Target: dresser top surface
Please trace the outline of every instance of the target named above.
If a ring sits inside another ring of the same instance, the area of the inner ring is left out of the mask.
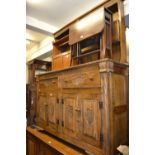
[[[47,73],[43,73],[36,76],[38,77],[44,75],[55,73],[63,72],[64,71],[68,71],[76,69],[85,67],[93,65],[96,65],[103,62],[111,62],[115,64],[115,65],[124,66],[122,67],[127,67],[130,65],[127,63],[121,63],[108,58],[104,59],[101,59],[99,60],[86,63],[77,65],[75,66],[71,66],[67,68],[63,69],[56,70],[45,72]]]

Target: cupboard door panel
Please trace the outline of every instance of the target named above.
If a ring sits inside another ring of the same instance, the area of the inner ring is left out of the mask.
[[[72,94],[73,95],[67,94],[66,94],[62,97],[64,97],[63,100],[64,98],[63,111],[63,130],[64,134],[70,135],[71,136],[75,136],[75,110],[76,100],[76,96]]]
[[[95,104],[96,104],[98,103],[94,100],[83,99],[85,100],[83,100],[83,104],[84,110],[83,108],[84,116],[84,134],[91,137],[96,138],[97,133],[96,132],[96,121],[95,117],[97,116],[97,108]]]
[[[39,119],[43,121],[46,121],[46,117],[47,103],[47,96],[45,95],[40,95],[38,101],[38,106],[39,104],[38,108],[39,107],[38,111]]]
[[[66,52],[62,53],[54,57],[53,58],[53,67],[54,71],[56,69],[61,69],[69,67],[71,62],[71,53],[69,52]]]
[[[99,104],[100,96],[99,94],[80,94],[76,93],[74,94],[70,93],[66,94],[63,94],[64,103],[63,104],[63,129],[63,134],[67,135],[78,140],[82,140],[82,141],[90,144],[96,146],[100,146],[101,122],[101,112],[99,108]]]
[[[62,57],[63,68],[66,68],[70,66],[71,60],[71,55],[69,51],[68,53],[67,53],[64,55]]]
[[[64,125],[63,128],[63,132],[64,134],[72,137],[73,138],[77,139],[81,139],[83,127],[82,112],[82,107],[81,103],[78,102],[78,94],[70,94],[68,93],[63,95],[64,99],[63,110],[63,121]]]
[[[57,121],[59,119],[58,115],[59,117],[59,104],[57,103],[58,97],[57,99],[57,94],[51,93],[50,94],[48,97],[48,112],[47,116],[48,122],[48,128],[49,126],[50,130],[57,131],[58,126]]]
[[[52,123],[56,123],[56,101],[57,101],[56,97],[49,97],[48,100],[48,114],[49,122]]]
[[[82,140],[86,142],[92,144],[96,146],[99,146],[100,144],[101,125],[101,110],[99,109],[99,105],[100,95],[96,94],[89,94],[85,95],[80,95],[79,99],[79,103],[80,101],[82,105],[83,117],[83,133]]]
[[[62,57],[63,56],[59,55],[55,57],[53,57],[53,70],[60,69],[64,68],[63,67]]]

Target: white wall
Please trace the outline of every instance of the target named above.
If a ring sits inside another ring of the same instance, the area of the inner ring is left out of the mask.
[[[27,51],[26,58],[26,62],[30,61],[50,51],[52,51],[53,47],[52,45],[53,37],[48,37],[44,39],[40,44],[36,44],[34,47]],[[28,83],[28,67],[26,64],[26,83]],[[50,56],[49,58],[43,59],[46,61],[51,61],[51,60]]]
[[[125,0],[124,3],[124,11],[125,15],[129,14],[129,0]]]
[[[53,38],[54,37],[48,37],[44,39],[40,44],[36,44],[34,47],[27,51],[27,56],[26,60],[27,62],[36,58],[52,50],[53,48],[52,44]]]

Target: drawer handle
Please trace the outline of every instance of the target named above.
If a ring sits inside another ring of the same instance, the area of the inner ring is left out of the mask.
[[[55,82],[57,81],[52,81],[53,84],[57,83]]]

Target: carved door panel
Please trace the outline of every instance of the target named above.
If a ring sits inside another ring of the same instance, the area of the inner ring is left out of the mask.
[[[96,146],[100,146],[100,142],[101,128],[101,112],[99,107],[100,95],[96,94],[90,94],[84,95],[84,94],[79,96],[79,101],[82,106],[82,110],[83,114],[82,113],[83,119],[83,127],[82,140],[86,142]]]
[[[63,133],[66,135],[68,135],[72,137],[75,137],[75,128],[76,130],[75,125],[75,109],[77,97],[75,94],[64,94],[63,97],[63,119],[62,123],[63,129]]]
[[[59,105],[58,101],[57,94],[52,92],[52,94],[51,92],[48,96],[48,109],[47,113],[48,111],[47,115],[48,127],[51,129],[49,130],[56,131],[57,131],[58,126],[59,112]]]
[[[37,122],[40,124],[38,125],[44,127],[46,125],[47,119],[47,112],[48,108],[47,101],[47,95],[39,95],[38,100],[38,118],[37,116],[38,120]]]

